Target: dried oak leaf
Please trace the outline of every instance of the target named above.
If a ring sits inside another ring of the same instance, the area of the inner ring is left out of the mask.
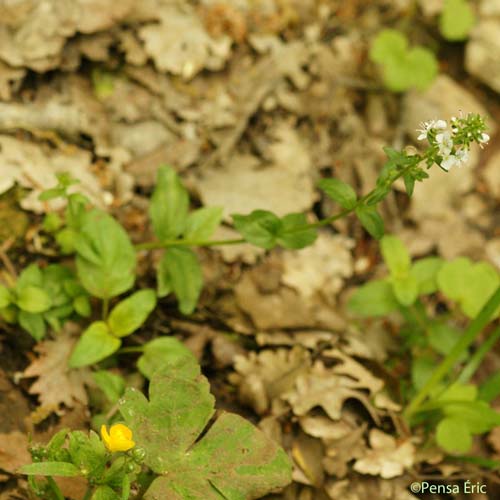
[[[158,13],[159,23],[145,25],[139,31],[139,37],[145,42],[145,51],[152,57],[157,68],[161,71],[167,71],[181,76],[186,79],[190,79],[204,68],[215,70],[221,69],[230,55],[232,39],[225,35],[215,39],[208,34],[200,18],[196,13],[195,9],[187,5],[180,7],[174,4],[162,6]]]
[[[37,394],[41,405],[58,407],[62,404],[68,407],[73,407],[76,401],[86,405],[88,401],[85,385],[90,385],[92,380],[90,372],[87,368],[69,370],[68,361],[76,340],[68,335],[61,335],[55,341],[49,340],[41,342],[34,348],[40,356],[31,363],[24,372],[24,377],[39,377],[29,388],[29,394]]]
[[[322,407],[331,419],[340,420],[343,405],[347,399],[357,399],[364,405],[377,423],[378,417],[374,410],[366,393],[367,389],[371,396],[383,387],[383,382],[375,377],[361,365],[338,351],[330,350],[329,354],[333,357],[342,359],[343,363],[333,368],[327,368],[321,361],[317,361],[309,372],[298,377],[294,388],[282,397],[291,404],[295,414],[299,416],[305,415],[313,408],[317,406]]]
[[[405,469],[412,466],[415,460],[415,447],[410,440],[406,440],[398,444],[395,438],[376,429],[372,429],[369,436],[369,440],[371,448],[367,450],[364,456],[356,461],[353,467],[355,471],[365,474],[378,475],[386,479],[402,475]]]
[[[398,478],[391,480],[387,480],[371,477],[361,477],[358,475],[352,475],[347,478],[339,480],[331,480],[326,483],[325,489],[330,499],[335,500],[339,499],[346,500],[365,500],[369,498],[380,500],[415,500],[418,498],[408,491],[408,485],[411,481],[407,478]]]
[[[234,384],[239,386],[239,396],[242,401],[252,406],[259,415],[267,411],[273,399],[278,397],[292,387],[297,377],[308,369],[310,365],[310,356],[307,350],[298,346],[291,349],[265,350],[258,353],[251,352],[248,357],[236,356],[235,361],[235,368],[237,372],[230,376],[230,381]]]

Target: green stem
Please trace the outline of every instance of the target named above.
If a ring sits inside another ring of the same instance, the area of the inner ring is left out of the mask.
[[[496,342],[500,337],[500,326],[484,341],[471,358],[460,374],[457,380],[458,383],[465,384],[469,381],[476,371],[477,370],[486,354],[490,351]]]
[[[47,476],[47,480],[50,487],[54,493],[57,499],[58,500],[65,500],[65,499],[60,489],[55,481],[51,476]]]
[[[404,412],[405,419],[408,419],[419,410],[420,406],[428,396],[439,383],[454,366],[465,351],[474,341],[482,330],[488,323],[496,310],[500,305],[500,288],[499,286],[484,306],[477,317],[470,323],[468,328],[460,338],[452,349],[433,373],[431,377],[417,394],[410,402]]]

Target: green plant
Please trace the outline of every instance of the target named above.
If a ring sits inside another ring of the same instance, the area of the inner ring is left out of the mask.
[[[33,490],[45,498],[63,498],[52,476],[83,476],[89,482],[85,499],[100,500],[119,500],[129,498],[131,482],[137,481],[141,489],[138,496],[147,499],[245,499],[258,498],[289,483],[291,479],[291,465],[286,453],[254,426],[238,415],[222,412],[202,437],[200,435],[214,415],[214,398],[209,392],[209,383],[200,373],[199,365],[190,351],[179,342],[169,339],[176,342],[173,356],[167,356],[161,369],[156,371],[151,381],[149,401],[137,390],[128,388],[119,402],[120,412],[127,425],[114,424],[108,433],[105,425],[101,427],[102,442],[92,430],[89,435],[79,431],[62,431],[55,435],[46,447],[36,446],[31,449],[34,463],[22,467],[21,471],[29,476]],[[46,481],[36,481],[33,476],[46,476]],[[150,471],[141,473],[141,464],[148,467]]]
[[[384,83],[389,89],[395,92],[402,92],[412,88],[424,91],[432,82],[438,73],[438,64],[434,55],[429,49],[419,46],[409,48],[408,40],[402,32],[392,29],[385,29],[378,33],[371,45],[370,54],[370,59],[380,66]]]
[[[174,294],[181,312],[189,315],[195,308],[203,286],[201,267],[194,248],[246,242],[265,249],[277,247],[300,249],[313,243],[320,228],[351,214],[355,215],[368,233],[378,239],[384,236],[384,223],[376,207],[390,192],[395,181],[402,177],[408,196],[412,194],[415,183],[428,177],[427,170],[435,164],[446,171],[465,160],[471,143],[484,143],[488,140],[483,119],[476,114],[450,120],[451,132],[443,119],[424,123],[419,138],[428,140],[428,146],[422,154],[384,148],[388,158],[372,191],[361,197],[347,184],[337,179],[322,179],[318,187],[341,208],[337,212],[316,222],[308,223],[306,214],[294,213],[281,217],[264,210],[232,215],[233,224],[240,237],[227,240],[209,239],[222,221],[223,210],[217,207],[207,207],[190,211],[189,194],[172,168],[163,165],[158,172],[158,181],[151,198],[149,215],[156,240],[133,244],[121,224],[112,215],[93,207],[85,196],[71,191],[74,181],[65,175],[59,175],[58,185],[42,194],[42,201],[60,197],[67,201],[64,213],[47,213],[43,226],[72,266],[31,266],[0,290],[0,313],[7,321],[18,322],[38,339],[43,337],[46,328],[27,326],[24,313],[39,316],[56,331],[66,319],[80,315],[91,317],[69,358],[70,368],[94,365],[116,354],[129,352],[140,353],[136,368],[151,381],[149,402],[136,390],[125,390],[126,382],[98,366],[93,378],[105,396],[107,408],[93,418],[93,425],[118,424],[119,417],[113,409],[118,406],[139,447],[145,451],[144,463],[157,475],[144,498],[253,498],[289,481],[289,465],[283,452],[264,438],[254,427],[235,415],[223,414],[203,437],[197,441],[213,413],[213,398],[195,360],[175,338],[161,337],[139,346],[122,346],[122,339],[143,326],[156,305],[158,297]],[[35,464],[22,470],[31,476],[44,475],[48,478],[42,485],[31,479],[32,487],[51,498],[60,498],[52,475],[83,475],[89,479],[88,499],[129,498],[129,482],[142,482],[129,452],[116,466],[95,434],[70,433],[66,444],[66,433],[55,445],[34,454]],[[431,262],[412,266],[398,243],[387,237],[382,244],[391,272],[390,278],[368,286],[357,294],[360,307],[378,314],[414,303],[419,293],[431,293],[439,262]],[[132,292],[136,278],[136,254],[148,250],[160,250],[162,254],[156,272],[157,290],[147,289]],[[457,300],[470,312],[476,311],[480,304],[460,295]],[[115,469],[122,471],[119,482],[112,481]],[[94,475],[83,463],[98,464]],[[53,313],[61,305],[68,306],[58,316]],[[471,264],[471,273],[484,273]],[[227,474],[228,463],[235,474]]]
[[[467,0],[445,0],[439,19],[439,28],[441,33],[444,38],[450,41],[461,41],[466,39],[476,20],[473,10],[470,4]]]
[[[485,433],[500,424],[500,414],[490,408],[488,402],[500,393],[500,387],[493,388],[487,380],[485,387],[476,387],[468,382],[493,344],[500,336],[500,329],[496,329],[468,361],[469,356],[468,349],[486,323],[500,314],[500,276],[494,267],[485,262],[474,263],[463,257],[448,261],[435,257],[424,258],[412,263],[409,254],[401,241],[394,236],[385,235],[380,242],[381,252],[389,272],[387,277],[369,282],[355,291],[348,304],[352,312],[361,317],[385,316],[397,311],[404,320],[401,330],[404,353],[411,355],[411,387],[403,395],[408,403],[406,414],[410,421],[416,423],[426,422],[431,427],[436,427],[436,439],[439,445],[448,452],[468,452],[472,443],[472,435]],[[429,314],[425,303],[429,296],[437,293],[456,307],[450,312]],[[473,321],[465,331],[459,327],[461,314]]]

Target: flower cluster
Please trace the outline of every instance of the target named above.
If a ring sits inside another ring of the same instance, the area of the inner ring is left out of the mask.
[[[485,132],[486,126],[482,117],[475,114],[470,114],[465,117],[452,117],[449,123],[443,119],[429,121],[422,123],[419,131],[418,140],[423,140],[427,139],[431,147],[430,152],[435,161],[443,170],[448,171],[455,166],[460,166],[467,162],[471,143],[477,142],[481,147],[489,141],[489,136]]]

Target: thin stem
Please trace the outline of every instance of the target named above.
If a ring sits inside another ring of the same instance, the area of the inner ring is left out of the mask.
[[[418,411],[420,406],[432,391],[453,367],[457,362],[463,353],[474,341],[482,330],[488,323],[496,310],[500,305],[500,288],[499,286],[484,306],[477,317],[471,322],[465,332],[445,358],[433,373],[431,377],[417,394],[410,402],[403,415],[408,419]]]
[[[496,342],[500,337],[500,326],[485,340],[473,355],[465,367],[464,367],[457,380],[458,383],[464,384],[468,382],[477,370],[486,354],[490,351]]]
[[[57,499],[58,500],[65,500],[63,495],[59,487],[55,481],[51,476],[47,476],[47,480],[50,487],[54,493]]]

